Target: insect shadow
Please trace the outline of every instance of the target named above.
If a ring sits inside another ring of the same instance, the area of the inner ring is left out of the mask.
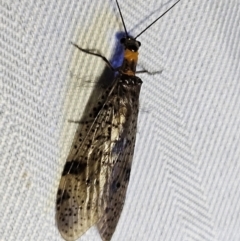
[[[115,51],[112,57],[109,61],[112,66],[116,71],[113,71],[106,63],[106,65],[98,81],[98,84],[100,84],[100,86],[107,86],[107,87],[112,84],[115,76],[117,72],[117,68],[121,66],[123,57],[123,53],[124,49],[121,43],[120,42],[121,39],[126,36],[125,32],[119,31],[121,32],[117,32],[115,36],[117,41]]]
[[[101,97],[103,93],[105,93],[106,89],[110,87],[113,83],[116,76],[118,72],[117,69],[121,66],[123,58],[123,54],[124,48],[120,42],[121,39],[126,36],[125,32],[120,31],[116,33],[115,37],[117,42],[115,50],[110,60],[108,60],[111,65],[111,67],[106,63],[104,68],[101,74],[98,78],[98,79],[95,83],[91,94],[85,108],[82,113],[82,118],[81,116],[79,120],[68,120],[69,122],[79,124],[83,123],[89,120],[93,117],[89,114],[91,113],[93,108],[96,108],[96,102],[97,104],[98,102],[99,106],[103,104],[101,101]],[[97,53],[104,57],[106,57],[96,49],[94,50],[89,50],[89,52]],[[82,55],[86,54],[90,54],[91,53],[84,52],[79,49],[76,49],[76,51],[80,51]],[[94,58],[98,58],[98,61],[106,62],[105,61],[101,59],[102,58],[95,56],[91,56]],[[71,46],[75,48],[76,48],[75,44]],[[81,47],[80,45],[77,46]],[[84,50],[88,51],[87,49]]]

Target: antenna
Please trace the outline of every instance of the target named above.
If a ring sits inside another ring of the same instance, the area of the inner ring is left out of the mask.
[[[179,0],[176,2],[167,10],[155,20],[149,25],[141,32],[133,39],[136,39],[137,38],[142,34],[148,29],[161,18],[175,6],[180,0]]]
[[[181,1],[179,0],[177,1],[167,10],[155,20],[149,25],[141,32],[134,38],[135,40],[148,29],[154,24],[168,12],[179,2]],[[126,35],[126,37],[129,37],[127,33],[126,27],[124,21],[119,5],[118,1],[116,0],[117,5],[122,21],[125,31]]]
[[[160,16],[149,25],[140,33],[133,39],[136,39],[137,38],[147,30],[155,23],[168,12],[178,3],[182,0],[179,0],[173,4],[172,7],[171,7]]]
[[[127,31],[124,20],[122,15],[118,1],[116,0],[117,5],[122,21],[125,31],[127,39],[129,37]]]

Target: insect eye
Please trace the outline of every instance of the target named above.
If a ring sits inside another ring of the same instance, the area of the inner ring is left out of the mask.
[[[140,48],[141,45],[141,42],[137,41]]]

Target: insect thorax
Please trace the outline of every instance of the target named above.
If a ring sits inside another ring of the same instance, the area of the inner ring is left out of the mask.
[[[119,71],[127,75],[134,76],[136,71],[136,67],[138,59],[138,50],[141,44],[140,42],[135,40],[134,38],[129,37],[127,38],[122,38],[121,41],[125,49],[124,52],[124,59],[121,67]]]

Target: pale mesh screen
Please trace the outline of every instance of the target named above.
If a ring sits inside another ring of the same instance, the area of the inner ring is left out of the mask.
[[[240,144],[240,27],[240,8],[239,1],[182,0],[177,6],[155,25],[139,38],[142,44],[139,57],[139,70],[160,71],[161,73],[151,75],[146,73],[139,75],[143,81],[140,101],[141,105],[133,168],[125,206],[112,241],[153,241],[157,240],[172,241],[240,241],[240,164],[239,160]],[[105,66],[100,59],[81,53],[71,45],[71,41],[85,48],[97,49],[110,60],[116,48],[116,34],[123,29],[114,0],[104,0],[92,1],[87,0],[19,1],[2,0],[0,4],[0,42],[1,46],[0,59],[0,201],[0,241],[62,240],[55,224],[55,197],[62,169],[77,125],[67,121],[79,119],[91,93]],[[119,0],[127,27],[132,35],[136,35],[171,5],[174,1],[143,1]],[[95,229],[91,229],[80,240],[99,241],[100,237]]]

